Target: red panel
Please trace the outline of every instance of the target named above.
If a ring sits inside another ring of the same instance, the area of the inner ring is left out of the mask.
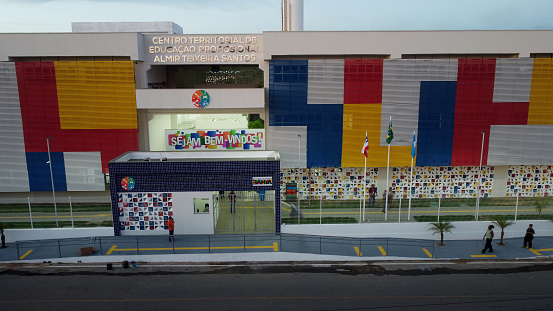
[[[495,59],[459,59],[457,94],[455,113],[455,125],[453,142],[452,165],[457,166],[476,165],[480,164],[480,159],[482,144],[482,136],[481,131],[485,133],[484,149],[482,159],[482,165],[486,165],[488,152],[490,125],[506,125],[527,124],[529,103],[492,103],[493,97],[495,70]]]
[[[54,62],[17,62],[16,67],[25,144],[26,152],[47,152],[46,137],[54,136],[50,141],[50,151],[55,152],[84,152],[101,151],[102,167],[104,172],[108,171],[108,162],[126,151],[138,151],[138,131],[134,129],[123,130],[119,129],[107,130],[80,130],[76,129],[68,130],[62,130],[60,124]]]
[[[382,98],[383,63],[383,60],[377,59],[345,59],[344,86],[344,104],[353,104],[382,103]]]

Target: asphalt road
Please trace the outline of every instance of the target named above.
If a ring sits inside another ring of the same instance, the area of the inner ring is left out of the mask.
[[[355,266],[346,264],[326,265],[310,264],[299,266],[294,264],[280,265],[251,265],[218,267],[201,266],[139,267],[131,269],[116,268],[110,271],[92,266],[69,267],[47,266],[0,268],[0,310],[244,310],[334,310],[551,310],[553,303],[553,274],[550,263],[521,264],[499,263],[489,266],[457,263],[451,268],[426,263],[398,266],[375,263],[367,263]]]

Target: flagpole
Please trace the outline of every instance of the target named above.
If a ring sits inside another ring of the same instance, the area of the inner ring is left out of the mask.
[[[408,216],[408,220],[410,220],[411,205],[411,201],[412,195],[411,191],[413,184],[413,171],[414,157],[412,157],[411,166],[410,179],[409,196],[409,201]]]
[[[387,191],[387,196],[385,199],[385,220],[387,220],[388,210],[388,197],[390,196],[389,189],[389,168],[390,150],[390,144],[388,144],[388,148],[387,165],[387,172],[386,187],[385,191]]]
[[[365,219],[365,212],[366,194],[366,165],[367,157],[365,157],[364,173],[363,186],[363,209],[362,220],[364,223]]]
[[[409,220],[410,220],[411,204],[412,195],[413,179],[413,173],[414,159],[416,151],[415,143],[415,130],[414,132],[412,150],[412,158],[411,165],[410,178],[409,197],[408,219]]]
[[[389,199],[387,198],[391,195],[389,192],[389,171],[390,153],[390,146],[391,140],[388,144],[387,164],[387,172],[386,187],[385,191],[387,191],[387,196],[385,199],[385,220],[387,220],[388,212],[388,203]],[[390,115],[390,125],[391,123],[392,118]]]

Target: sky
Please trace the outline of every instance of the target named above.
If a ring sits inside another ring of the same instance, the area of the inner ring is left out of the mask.
[[[234,33],[251,34],[281,30],[281,0],[82,0],[0,0],[0,33],[71,32],[71,22],[138,22],[171,21],[181,26],[185,34],[217,34]],[[304,31],[360,31],[383,30],[520,30],[553,29],[553,0],[465,0],[461,1],[441,0],[304,0]]]

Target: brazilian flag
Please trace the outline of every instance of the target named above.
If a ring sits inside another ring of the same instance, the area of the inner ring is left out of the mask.
[[[394,137],[392,123],[391,119],[390,121],[387,135],[386,141],[389,145],[390,144]]]

